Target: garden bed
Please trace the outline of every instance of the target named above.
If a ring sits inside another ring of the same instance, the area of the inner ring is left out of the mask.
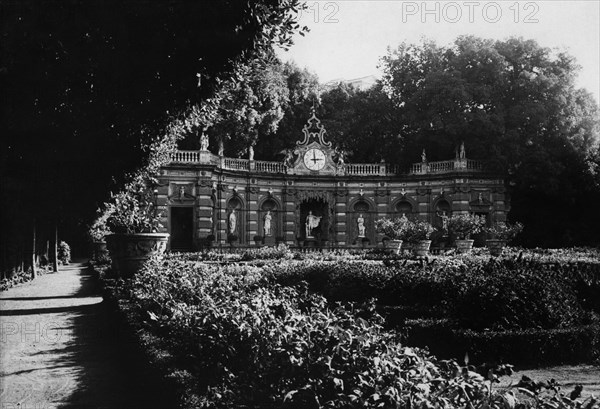
[[[145,347],[153,351],[154,360],[181,391],[182,407],[390,407],[411,405],[424,406],[466,405],[467,398],[478,405],[501,400],[515,392],[517,400],[536,400],[526,393],[489,388],[484,377],[464,370],[455,373],[456,364],[450,365],[417,348],[406,348],[398,332],[386,329],[372,302],[357,304],[336,304],[335,299],[363,300],[382,293],[390,308],[415,316],[428,309],[440,294],[448,296],[441,271],[453,271],[453,267],[433,268],[442,261],[388,260],[387,267],[380,261],[364,261],[365,256],[324,255],[294,260],[295,255],[285,251],[269,260],[260,260],[260,252],[247,257],[243,266],[231,262],[209,265],[201,261],[203,256],[170,256],[164,261],[153,261],[131,281],[121,283],[111,290],[121,306],[126,306]],[[577,321],[584,306],[566,304],[574,313],[556,321],[550,310],[534,318],[545,319],[545,325]],[[454,332],[455,319],[438,318],[438,324]],[[427,295],[418,306],[402,308],[414,302],[416,294]],[[471,271],[458,262],[454,273]],[[542,270],[547,277],[559,276],[555,270]],[[442,308],[429,315],[438,317],[449,311]],[[398,328],[407,328],[407,318],[400,318]],[[331,299],[325,299],[311,290],[320,290]],[[524,267],[525,260],[512,261],[515,266]],[[559,263],[561,274],[569,270]],[[524,322],[516,321],[505,325],[509,327]],[[585,277],[596,273],[593,267]],[[355,291],[365,285],[365,292]]]

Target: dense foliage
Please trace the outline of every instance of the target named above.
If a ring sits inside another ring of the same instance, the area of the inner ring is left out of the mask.
[[[144,163],[149,152],[144,148],[168,132],[172,123],[187,118],[188,132],[197,134],[202,128],[201,120],[210,120],[215,114],[216,98],[223,89],[238,81],[237,73],[250,61],[270,52],[273,45],[291,46],[293,34],[304,31],[295,21],[303,6],[298,0],[258,1],[245,2],[235,0],[158,2],[78,0],[66,2],[24,0],[16,2],[6,0],[0,4],[0,53],[2,57],[0,80],[2,92],[3,133],[0,166],[3,184],[1,250],[10,256],[1,259],[0,269],[19,268],[21,255],[29,251],[32,224],[36,225],[39,239],[52,238],[56,225],[60,226],[61,234],[74,245],[85,240],[83,227],[90,222],[99,203],[106,200],[109,192],[118,190],[130,172]]]
[[[60,241],[58,247],[58,260],[63,264],[69,264],[71,260],[71,249],[69,245],[69,244],[64,241]]]
[[[483,372],[484,376],[450,361],[440,361],[421,350],[404,346],[393,331],[384,330],[382,318],[375,313],[371,302],[361,305],[335,304],[309,291],[305,285],[283,286],[273,281],[273,275],[263,273],[270,264],[274,275],[278,267],[307,261],[289,261],[285,253],[281,259],[261,267],[249,265],[211,265],[174,256],[162,261],[153,260],[131,281],[120,285],[120,297],[134,306],[146,329],[156,335],[154,347],[157,354],[168,361],[172,372],[171,379],[178,379],[185,388],[183,405],[187,407],[287,407],[291,408],[414,407],[424,408],[471,407],[508,408],[519,402],[532,407],[560,401],[567,408],[578,404],[559,395],[542,397],[526,390],[511,391],[491,388],[495,372]],[[322,262],[310,261],[313,265],[322,266]]]
[[[485,224],[485,217],[478,216],[473,214],[455,214],[450,217],[447,222],[447,227],[449,232],[459,239],[470,239],[472,235],[474,235],[482,231],[482,229]]]
[[[328,131],[327,136],[348,153],[350,162],[372,162],[382,160],[400,165],[406,172],[411,163],[418,162],[424,147],[430,161],[445,160],[454,157],[456,148],[464,141],[468,158],[486,160],[488,169],[502,172],[510,186],[511,202],[510,220],[522,222],[526,227],[519,239],[523,245],[554,247],[582,244],[597,245],[598,238],[595,226],[600,225],[600,215],[593,204],[600,200],[600,128],[598,104],[589,92],[575,87],[578,65],[566,52],[541,47],[535,41],[516,38],[496,41],[461,35],[453,44],[441,46],[429,41],[413,44],[402,44],[382,58],[381,64],[384,74],[381,83],[368,90],[358,90],[343,84],[323,93],[318,113]]]

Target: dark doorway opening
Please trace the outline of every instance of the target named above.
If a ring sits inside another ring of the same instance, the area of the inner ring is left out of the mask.
[[[171,235],[170,239],[171,241],[170,245],[171,251],[194,251],[193,229],[194,225],[193,214],[193,207],[171,207],[171,219],[170,223],[171,229],[170,233]]]

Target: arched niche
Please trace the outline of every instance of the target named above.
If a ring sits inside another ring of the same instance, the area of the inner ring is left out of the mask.
[[[226,237],[237,236],[240,243],[245,243],[245,220],[244,203],[241,197],[237,195],[234,195],[228,200],[226,210],[226,218],[225,222],[226,228]]]
[[[437,228],[445,230],[447,229],[447,220],[452,214],[452,209],[450,203],[445,198],[441,198],[436,200],[433,207],[434,207],[435,214],[433,216],[433,220],[432,225]]]
[[[257,235],[261,236],[267,241],[271,241],[276,239],[276,237],[282,236],[282,223],[281,219],[282,215],[280,210],[281,208],[277,200],[272,197],[269,197],[262,201],[259,207],[258,230]]]
[[[409,201],[405,200],[401,200],[397,202],[397,203],[394,210],[396,214],[403,215],[410,215],[413,211],[413,206]]]
[[[353,203],[351,208],[352,212],[350,219],[352,226],[346,228],[350,236],[349,238],[351,243],[360,244],[364,241],[370,242],[374,242],[375,238],[374,223],[374,206],[368,201],[362,198]]]

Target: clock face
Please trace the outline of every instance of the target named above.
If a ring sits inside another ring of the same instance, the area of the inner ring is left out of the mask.
[[[309,170],[317,171],[322,169],[325,165],[326,158],[324,152],[319,149],[313,148],[307,151],[304,156],[304,163]]]

